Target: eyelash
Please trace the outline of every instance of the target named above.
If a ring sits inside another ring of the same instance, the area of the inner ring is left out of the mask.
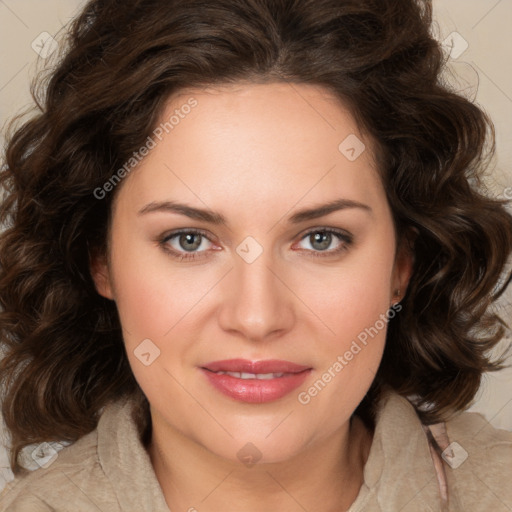
[[[333,234],[341,240],[342,244],[338,249],[322,251],[318,251],[306,249],[301,249],[301,251],[309,252],[312,257],[318,257],[325,258],[337,256],[349,249],[353,243],[353,236],[347,232],[333,228],[322,227],[309,230],[298,240],[301,241],[315,233],[329,234]],[[169,248],[168,242],[174,238],[182,234],[189,234],[202,236],[211,242],[206,232],[195,229],[182,229],[170,233],[161,238],[158,242],[162,249],[172,257],[180,261],[189,261],[196,260],[203,251],[190,253],[177,251]]]

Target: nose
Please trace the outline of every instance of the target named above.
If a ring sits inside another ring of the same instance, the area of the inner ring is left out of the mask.
[[[222,282],[222,302],[219,315],[219,322],[222,329],[245,339],[253,341],[262,341],[282,335],[291,329],[295,321],[296,297],[287,285],[285,271],[273,262],[269,251],[265,251],[253,262],[249,263],[237,255],[234,255],[234,267]]]

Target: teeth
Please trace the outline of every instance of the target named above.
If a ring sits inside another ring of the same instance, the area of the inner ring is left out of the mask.
[[[250,379],[267,380],[282,377],[285,373],[274,373],[258,374],[242,372],[232,372],[218,371],[217,374],[222,375],[226,374],[236,378],[245,379]]]

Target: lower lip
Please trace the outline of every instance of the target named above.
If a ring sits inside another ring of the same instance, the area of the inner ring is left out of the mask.
[[[287,374],[281,377],[267,380],[251,379],[241,379],[225,374],[218,374],[202,368],[201,369],[211,384],[218,390],[227,396],[239,401],[249,403],[264,403],[273,401],[285,396],[300,386],[305,380],[310,373],[311,369],[292,374]]]

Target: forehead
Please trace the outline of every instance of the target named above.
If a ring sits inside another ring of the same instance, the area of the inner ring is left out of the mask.
[[[178,193],[196,202],[200,198],[206,204],[214,203],[217,207],[220,200],[228,197],[239,200],[244,197],[257,208],[263,202],[267,204],[280,200],[290,204],[306,194],[311,202],[325,199],[326,192],[336,198],[341,195],[356,200],[370,200],[372,196],[382,194],[380,179],[374,162],[372,141],[362,135],[348,108],[326,90],[318,86],[284,83],[266,84],[243,84],[182,90],[170,97],[155,128],[160,137],[152,149],[128,180],[139,201],[164,200],[166,195]],[[355,152],[358,158],[348,158]]]
[[[301,142],[306,144],[305,149],[324,146],[337,151],[340,139],[350,135],[366,140],[368,150],[363,156],[373,167],[373,142],[368,136],[363,137],[348,107],[329,90],[318,85],[274,82],[272,83],[243,83],[182,90],[170,97],[159,121],[160,127],[173,118],[181,124],[194,124],[194,132],[205,141],[218,139],[228,132],[230,136],[245,141],[244,150],[248,149],[250,141],[264,143],[266,148],[271,148],[284,140],[289,146]],[[179,120],[173,115],[182,111],[190,111]],[[186,107],[193,97],[197,105],[192,109]],[[177,125],[171,129],[176,132],[182,131],[188,134],[186,127],[179,130]],[[182,123],[183,117],[189,119],[189,123]]]

